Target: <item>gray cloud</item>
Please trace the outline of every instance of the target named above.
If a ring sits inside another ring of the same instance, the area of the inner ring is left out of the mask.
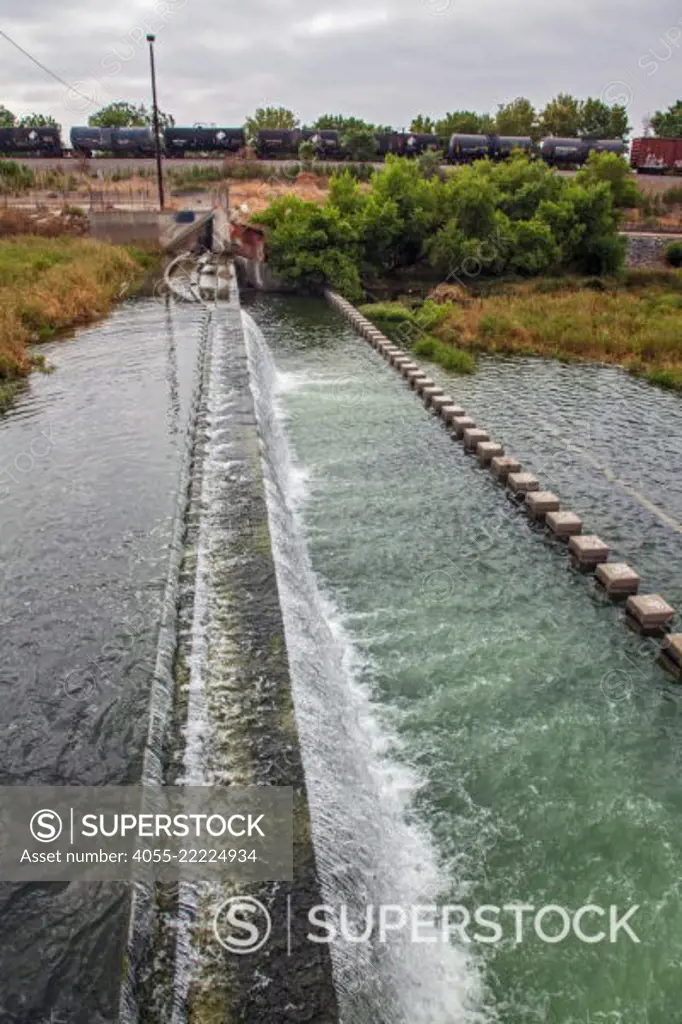
[[[540,0],[338,0],[327,6],[315,0],[250,0],[249,4],[224,6],[207,0],[126,0],[98,7],[75,0],[59,8],[45,0],[0,0],[0,26],[36,57],[100,105],[118,99],[149,102],[146,31],[156,31],[160,102],[181,124],[202,121],[240,124],[257,105],[280,103],[293,108],[306,121],[323,112],[343,111],[402,126],[417,112],[438,114],[452,108],[495,109],[496,105],[523,93],[540,106],[559,91],[628,101],[631,122],[638,134],[643,116],[676,100],[682,73],[682,12],[673,0],[658,0],[655,11],[635,0],[577,0],[561,10]],[[51,113],[67,127],[86,120],[90,106],[55,83],[0,37],[0,101],[20,113],[35,108]]]

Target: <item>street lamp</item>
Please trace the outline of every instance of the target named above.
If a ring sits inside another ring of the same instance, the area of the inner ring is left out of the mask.
[[[155,34],[148,34],[146,38],[149,44],[151,74],[153,105],[153,124],[157,169],[157,174],[158,190],[160,210],[163,211],[164,207],[164,193],[161,148],[156,83],[154,53],[154,49],[153,45],[155,40]]]

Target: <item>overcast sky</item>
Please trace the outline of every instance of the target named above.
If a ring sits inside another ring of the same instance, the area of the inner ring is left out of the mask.
[[[628,104],[634,134],[640,134],[642,118],[682,97],[682,4],[669,0],[575,0],[559,6],[548,0],[334,0],[243,0],[237,4],[213,0],[106,0],[0,0],[0,28],[93,102],[61,87],[0,36],[0,101],[19,114],[32,110],[51,113],[66,127],[85,123],[92,110],[117,99],[149,103],[148,59],[143,35],[156,31],[159,103],[181,125],[204,121],[226,126],[239,125],[259,104],[290,106],[305,122],[324,112],[343,112],[402,127],[419,111],[437,115],[454,108],[494,112],[497,104],[524,94],[540,106],[560,90]]]

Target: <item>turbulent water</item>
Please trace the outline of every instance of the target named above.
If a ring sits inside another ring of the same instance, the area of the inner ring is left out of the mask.
[[[335,924],[348,927],[331,948],[344,1024],[673,1024],[679,1018],[681,750],[680,691],[653,661],[654,647],[623,628],[622,610],[602,601],[590,578],[569,569],[565,551],[534,527],[377,354],[320,301],[270,298],[255,301],[245,324],[275,560],[323,894]],[[237,567],[230,549],[231,426],[229,333],[214,324],[221,357],[208,360],[206,312],[150,302],[125,305],[104,324],[45,350],[58,372],[32,378],[28,390],[0,425],[0,688],[4,698],[0,777],[3,783],[131,784],[143,778],[232,780],[239,737],[241,693],[221,648],[229,643],[230,601],[219,600],[217,662],[202,676],[202,571],[228,589]],[[460,402],[643,575],[644,587],[681,602],[682,522],[682,402],[610,369],[521,360],[488,360],[471,379],[432,371]],[[130,895],[123,886],[0,886],[0,1023],[68,1020],[70,1024],[108,1024],[117,1018]],[[620,934],[615,943],[543,942],[527,927],[519,943],[508,911],[501,942],[487,944],[447,928],[442,908],[520,905],[639,907],[632,921],[639,944]],[[164,964],[157,997],[182,1024],[187,990],[200,964],[188,943],[171,910],[151,971]],[[206,729],[201,694],[208,689],[224,731]],[[203,464],[191,444],[196,417],[210,457]],[[182,756],[162,764],[174,730],[183,733]],[[177,638],[188,678],[178,681],[171,671]],[[172,735],[148,731],[150,706]],[[398,919],[419,910],[417,937]],[[378,906],[393,924],[382,940]],[[189,921],[193,901],[180,899]]]
[[[155,664],[181,468],[186,455],[186,431],[196,371],[200,313],[192,308],[164,307],[151,300],[124,305],[104,323],[41,350],[57,370],[52,376],[33,375],[28,389],[0,424],[0,692],[2,696],[1,784],[130,784],[140,780],[146,743],[150,680]],[[129,895],[123,885],[0,886],[0,1021],[15,1024],[55,1019],[84,1024],[116,1020]]]
[[[639,943],[620,932],[613,943],[545,942],[528,926],[517,943],[512,913],[502,914],[503,941],[447,947],[410,942],[336,943],[335,964],[347,1021],[396,1021],[592,1024],[663,1024],[677,1019],[682,932],[679,907],[682,733],[678,691],[652,658],[653,648],[622,626],[622,611],[601,600],[590,578],[569,569],[565,551],[532,525],[384,362],[334,314],[311,301],[267,299],[250,309],[272,351],[273,363],[254,330],[250,335],[268,475],[279,578],[318,849],[327,901],[462,904],[472,912],[484,905],[558,905],[571,913],[586,904],[639,908],[630,920]],[[645,585],[677,601],[681,560],[679,456],[682,445],[682,407],[679,400],[610,370],[525,361],[489,361],[471,380],[445,378],[452,394],[517,455],[643,574]],[[563,922],[547,917],[544,931],[556,934]],[[595,917],[585,919],[585,933],[599,931]]]

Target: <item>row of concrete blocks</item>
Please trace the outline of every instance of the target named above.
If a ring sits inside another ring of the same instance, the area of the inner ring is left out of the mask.
[[[358,331],[405,379],[410,388],[420,394],[425,404],[444,420],[456,438],[462,441],[466,450],[475,454],[480,465],[490,468],[494,476],[505,485],[513,498],[523,502],[531,518],[544,524],[557,539],[567,543],[574,565],[582,569],[595,572],[598,582],[608,597],[614,600],[626,600],[625,621],[640,634],[665,636],[662,651],[664,664],[682,681],[682,634],[665,634],[676,612],[659,594],[639,595],[640,576],[626,563],[608,563],[610,547],[596,535],[582,535],[582,520],[573,512],[560,509],[560,500],[554,493],[540,490],[539,482],[533,474],[524,471],[516,459],[505,454],[502,445],[490,439],[488,432],[477,425],[456,402],[431,380],[410,357],[388,339],[347,301],[333,292],[327,292],[328,301],[352,323]]]

